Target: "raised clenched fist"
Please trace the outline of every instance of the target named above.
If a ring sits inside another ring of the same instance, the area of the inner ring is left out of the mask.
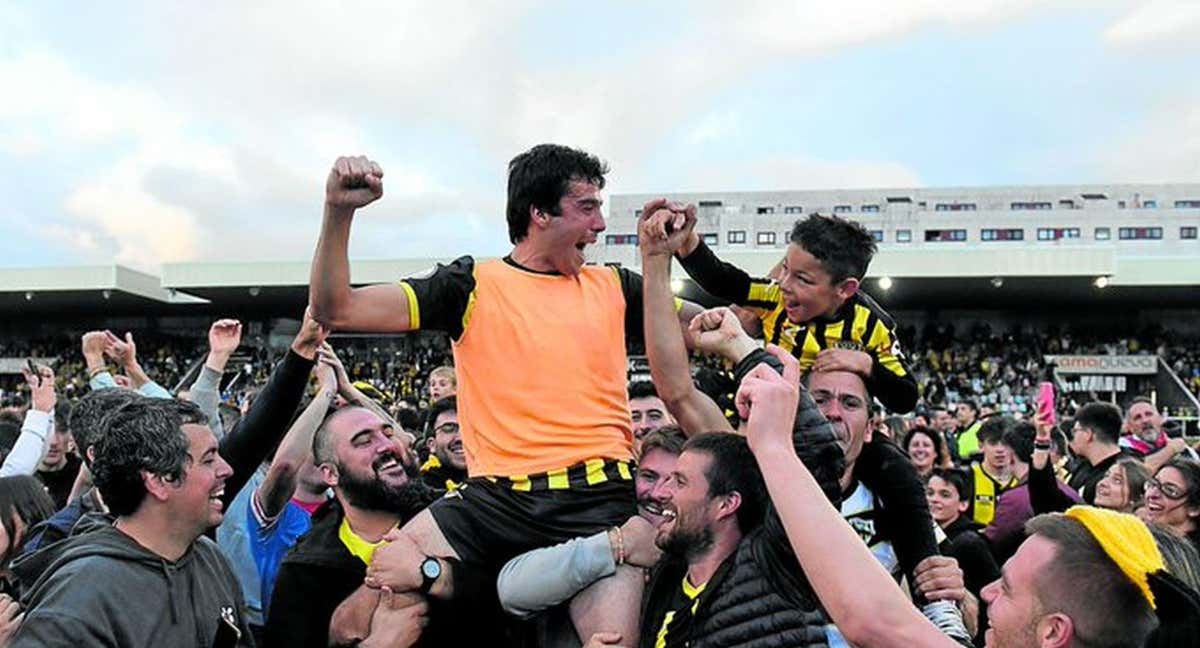
[[[327,179],[326,190],[326,202],[329,207],[353,210],[363,207],[380,198],[383,192],[382,178],[384,173],[379,165],[364,156],[340,157],[334,164]]]

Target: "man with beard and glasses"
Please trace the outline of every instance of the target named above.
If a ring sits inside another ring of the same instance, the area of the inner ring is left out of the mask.
[[[395,430],[376,414],[362,407],[347,407],[329,414],[313,436],[312,454],[325,482],[333,491],[336,498],[317,510],[312,517],[312,528],[285,558],[279,570],[266,624],[265,646],[328,646],[331,619],[337,606],[362,584],[375,549],[384,543],[384,538],[422,509],[434,498],[434,492],[419,481],[409,434]],[[427,609],[420,597],[386,593],[375,615],[389,619],[372,627],[397,633],[412,632],[410,644],[422,627]],[[433,597],[444,595],[453,588],[448,575],[417,586],[423,592]],[[361,644],[406,645],[403,637],[369,637]],[[444,559],[433,559],[425,574],[447,572],[450,564]]]
[[[433,402],[426,414],[424,437],[429,454],[427,461],[420,468],[422,480],[433,489],[452,490],[467,480],[467,466],[458,416],[456,397],[452,395]]]

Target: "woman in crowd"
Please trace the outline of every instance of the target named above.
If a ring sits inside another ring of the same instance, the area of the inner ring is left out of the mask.
[[[13,595],[12,585],[8,568],[11,558],[20,555],[20,549],[27,529],[52,516],[55,512],[55,506],[40,481],[30,475],[21,475],[0,478],[0,593]]]
[[[0,647],[6,646],[23,618],[20,614],[19,595],[12,580],[9,565],[12,558],[19,555],[26,529],[41,522],[54,514],[56,507],[41,482],[29,474],[0,478]]]
[[[1139,510],[1139,514],[1146,522],[1158,525],[1190,541],[1200,549],[1200,462],[1178,457],[1169,461],[1145,485],[1145,506]]]
[[[924,427],[916,427],[909,431],[904,437],[902,446],[908,454],[922,480],[927,480],[935,467],[950,468],[952,464],[944,443],[940,435]]]
[[[1145,465],[1136,459],[1126,458],[1111,466],[1097,486],[1096,491],[1095,506],[1126,513],[1132,513],[1142,506],[1146,483],[1151,477]]]

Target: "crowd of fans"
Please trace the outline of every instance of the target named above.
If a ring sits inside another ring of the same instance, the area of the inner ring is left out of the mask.
[[[542,144],[512,160],[508,214],[513,254],[487,263],[466,257],[396,284],[351,288],[346,251],[353,214],[382,195],[382,169],[365,158],[340,158],[330,173],[307,310],[292,343],[277,357],[244,339],[242,322],[213,321],[205,341],[156,340],[139,332],[86,331],[67,349],[54,340],[0,347],[0,357],[25,356],[20,385],[7,387],[0,422],[0,646],[328,646],[815,646],[1193,646],[1200,628],[1200,461],[1185,439],[1169,435],[1154,401],[1136,398],[1124,411],[1107,403],[1054,401],[1041,359],[1047,352],[1098,352],[1105,344],[1079,336],[926,328],[915,346],[897,340],[910,335],[858,287],[874,252],[873,237],[855,222],[815,215],[796,222],[779,276],[760,281],[716,257],[696,232],[696,208],[655,199],[646,205],[639,227],[643,274],[584,264],[582,250],[604,228],[597,195],[607,170],[596,158],[574,149]],[[671,295],[672,257],[708,292],[734,305],[705,310]],[[630,380],[626,343],[636,339],[649,375]],[[1103,352],[1163,351],[1132,337]],[[356,337],[353,331],[441,333]]]
[[[1152,354],[1164,359],[1191,392],[1200,397],[1200,358],[1192,351],[1200,342],[1167,343],[1161,331],[1147,331],[1127,338],[1114,335],[1081,337],[1077,334],[1018,330],[999,333],[982,324],[958,332],[951,324],[926,326],[919,334],[914,327],[899,327],[896,337],[904,343],[913,374],[920,388],[919,410],[971,400],[994,411],[1023,416],[1031,410],[1038,385],[1047,375],[1046,355],[1069,353],[1089,355],[1125,355]],[[439,333],[421,333],[395,336],[331,337],[353,380],[369,383],[386,402],[412,409],[428,407],[427,378],[431,368],[452,364],[449,336]],[[194,343],[180,337],[138,333],[137,343],[145,370],[163,385],[176,386],[203,356]],[[54,358],[59,389],[71,400],[86,392],[82,359],[77,356],[77,341],[65,338],[0,344],[0,357]],[[238,384],[222,393],[223,400],[240,406],[268,376],[273,352],[263,344],[246,344],[241,347],[236,369],[245,374]],[[696,370],[702,374],[725,373],[724,361],[714,355],[695,358]],[[19,375],[0,376],[0,402],[15,395],[22,385]],[[641,344],[631,350],[631,356],[645,356]],[[1189,408],[1183,407],[1175,413],[1195,416]],[[631,365],[630,374],[637,374],[639,368]]]

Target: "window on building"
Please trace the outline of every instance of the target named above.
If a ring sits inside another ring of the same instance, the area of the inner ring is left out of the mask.
[[[698,203],[698,207],[704,208],[707,207],[711,208],[714,207],[719,207],[723,206],[722,201],[718,200],[700,200]]]
[[[870,233],[876,242],[883,242],[884,238],[883,230],[870,230]]]
[[[1174,202],[1174,207],[1177,209],[1191,209],[1200,208],[1200,200],[1178,200]]]
[[[942,230],[925,230],[925,242],[959,242],[966,241],[966,229],[944,229]]]
[[[899,243],[906,243],[911,242],[912,237],[911,230],[907,229],[896,230],[896,241]]]
[[[1071,199],[1063,199],[1059,201],[1059,206],[1063,208],[1070,209],[1075,209],[1076,205],[1075,201]]]
[[[746,232],[743,230],[733,230],[728,232],[727,237],[727,242],[731,244],[744,244],[746,241]]]
[[[1146,200],[1142,202],[1142,208],[1153,209],[1157,208],[1157,200]]]
[[[776,241],[776,232],[758,232],[756,238],[757,245],[775,245]]]
[[[1123,227],[1119,229],[1119,239],[1124,240],[1157,240],[1162,239],[1162,227]]]
[[[836,205],[832,208],[834,213],[849,213],[853,210],[850,205]]]
[[[1198,228],[1195,226],[1184,226],[1180,228],[1180,239],[1197,239],[1197,234]]]
[[[1014,202],[1010,203],[1010,210],[1047,210],[1052,209],[1052,203],[1048,202]]]
[[[878,213],[880,210],[880,206],[877,204],[865,204],[861,206],[861,212],[868,213]]]
[[[935,211],[976,211],[977,207],[976,203],[935,203]]]
[[[890,196],[886,199],[889,204],[898,203],[907,203],[911,205],[912,201],[911,197],[905,196]]]
[[[718,245],[719,241],[719,236],[715,233],[706,233],[702,235],[702,239],[705,244],[709,246],[714,246]]]
[[[784,214],[798,214],[802,213],[802,206],[793,205],[791,206],[784,206]]]
[[[1110,228],[1106,227],[1097,227],[1094,231],[1094,238],[1097,240],[1111,240],[1111,235]]]
[[[1023,241],[1023,229],[1015,228],[1017,229],[981,229],[981,240],[986,241]]]
[[[1107,195],[1103,193],[1082,193],[1081,197],[1086,200],[1107,200]]]
[[[605,242],[608,245],[637,245],[638,239],[637,234],[612,234],[610,235],[606,235]]]
[[[772,214],[775,212],[775,208],[772,206],[759,206],[756,211],[757,214]]]
[[[1121,200],[1119,201],[1118,202],[1118,209],[1125,209],[1126,207],[1126,201],[1122,200]]]
[[[1076,239],[1080,238],[1080,228],[1039,228],[1037,231],[1038,241],[1050,241],[1064,239]]]

